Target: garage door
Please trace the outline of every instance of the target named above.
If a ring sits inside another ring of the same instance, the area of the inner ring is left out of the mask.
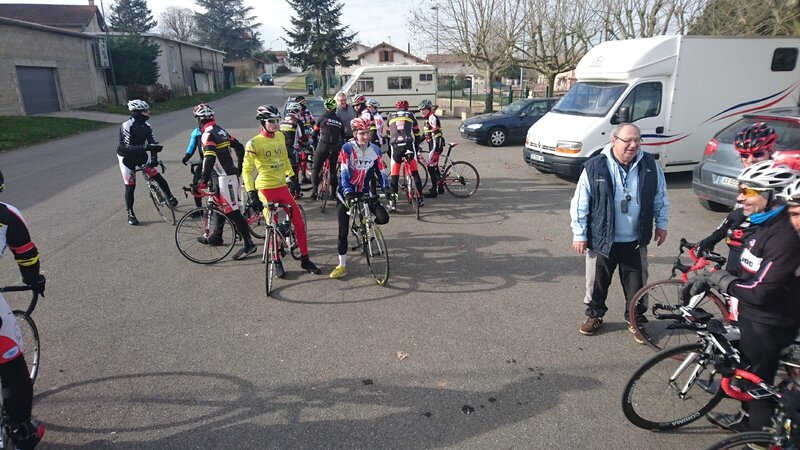
[[[33,67],[17,66],[17,75],[25,109],[27,115],[41,114],[60,110],[58,95],[55,78],[55,69],[42,67]]]

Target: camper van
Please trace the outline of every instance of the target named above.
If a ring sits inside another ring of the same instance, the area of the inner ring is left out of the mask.
[[[436,86],[435,71],[433,65],[377,65],[358,68],[342,87],[342,91],[351,99],[358,95],[363,95],[369,98],[374,98],[380,102],[380,110],[393,110],[396,101],[403,99],[407,100],[413,109],[425,98],[436,104]]]
[[[525,162],[543,172],[578,178],[585,160],[599,153],[609,142],[612,130],[619,123],[632,122],[641,129],[643,150],[652,153],[666,172],[690,171],[701,159],[705,147],[714,134],[749,113],[771,107],[797,105],[800,98],[800,68],[798,64],[798,38],[727,38],[688,36],[661,36],[652,38],[604,42],[593,48],[581,59],[575,71],[577,82],[552,110],[529,128],[523,153]]]

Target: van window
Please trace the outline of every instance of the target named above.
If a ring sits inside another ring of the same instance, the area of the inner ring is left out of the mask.
[[[419,81],[432,81],[433,79],[433,74],[429,73],[425,74],[420,74],[419,77]]]
[[[654,117],[660,114],[662,95],[662,86],[661,82],[649,82],[640,84],[633,89],[623,101],[620,106],[627,106],[630,111],[630,121],[634,122],[640,119],[648,117]]]
[[[358,78],[358,93],[374,92],[374,82],[372,78]]]
[[[774,52],[771,67],[771,71],[792,71],[795,69],[798,57],[798,48],[777,48]]]
[[[411,77],[387,77],[387,86],[389,90],[411,90]]]

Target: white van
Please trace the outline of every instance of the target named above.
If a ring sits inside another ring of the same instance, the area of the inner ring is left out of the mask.
[[[427,99],[436,105],[436,89],[435,70],[432,65],[385,65],[367,66],[358,68],[342,87],[342,91],[351,99],[358,95],[363,95],[369,98],[376,98],[380,103],[380,110],[393,110],[396,101],[404,99],[409,102],[411,109],[415,109],[422,99]]]
[[[652,38],[604,42],[593,48],[582,58],[576,69],[577,82],[551,111],[529,128],[523,153],[525,162],[543,172],[578,178],[584,161],[600,152],[609,141],[613,127],[620,122],[632,122],[641,129],[644,150],[653,153],[665,172],[689,171],[701,160],[705,146],[715,133],[741,118],[743,114],[771,107],[797,105],[800,98],[800,68],[798,62],[799,38],[728,38],[689,36],[661,36]]]

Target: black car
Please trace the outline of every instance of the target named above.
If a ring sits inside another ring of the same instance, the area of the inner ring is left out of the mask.
[[[261,86],[268,85],[274,85],[274,82],[272,74],[266,73],[262,73],[259,77],[259,82]]]
[[[524,142],[528,129],[554,106],[558,98],[550,97],[546,98],[520,99],[506,106],[497,112],[480,115],[464,120],[459,129],[462,138],[495,147],[514,142]]]

